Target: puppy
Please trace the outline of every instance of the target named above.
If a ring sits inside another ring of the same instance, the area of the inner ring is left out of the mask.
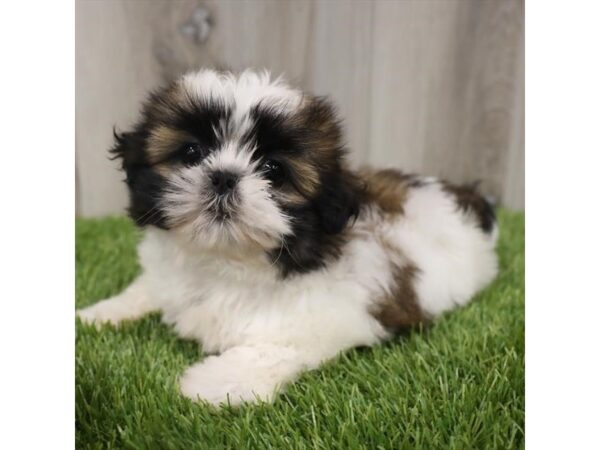
[[[77,312],[84,322],[119,324],[157,310],[181,337],[197,340],[209,356],[187,369],[180,379],[181,393],[190,398],[216,404],[272,400],[283,385],[352,346],[373,346],[414,325],[424,323],[457,306],[463,305],[498,272],[494,248],[497,230],[493,208],[473,189],[391,170],[354,172],[347,167],[339,120],[327,99],[306,95],[265,73],[246,71],[238,75],[204,70],[189,74],[150,95],[133,130],[116,136],[113,154],[122,161],[130,198],[129,215],[145,232],[138,251],[143,272],[123,293]]]

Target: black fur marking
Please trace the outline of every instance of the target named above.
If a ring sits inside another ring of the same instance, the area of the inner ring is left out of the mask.
[[[283,208],[285,213],[292,218],[292,235],[287,237],[282,247],[271,252],[270,256],[273,262],[277,264],[283,277],[299,273],[306,273],[324,267],[330,261],[338,258],[346,241],[346,236],[344,232],[347,228],[348,223],[358,215],[363,196],[362,188],[349,173],[345,176],[336,172],[324,176],[322,188],[317,197],[311,201],[306,206],[295,208]]]
[[[328,259],[340,257],[342,247],[345,242],[343,234],[332,235],[323,232],[320,218],[312,207],[289,209],[285,212],[294,218],[293,223],[293,234],[286,238],[282,247],[271,252],[270,257],[278,266],[281,274],[284,278],[293,274],[303,274],[324,267]]]
[[[241,142],[245,144],[255,143],[257,148],[254,155],[255,159],[274,153],[296,153],[300,150],[298,147],[302,140],[300,130],[295,129],[290,122],[290,118],[270,108],[265,108],[258,105],[250,110],[250,115],[253,125],[245,134],[242,138]]]
[[[112,160],[121,158],[122,169],[126,171],[128,167],[148,165],[147,156],[144,150],[148,136],[147,130],[141,126],[138,126],[135,131],[130,132],[118,133],[113,126],[113,134],[115,141],[114,147],[109,150]]]
[[[119,134],[115,132],[116,145],[109,151],[117,158],[122,158],[122,168],[126,173],[126,183],[129,189],[129,204],[128,211],[130,216],[138,226],[155,225],[161,228],[166,228],[165,218],[158,206],[158,202],[161,197],[165,182],[164,177],[161,176],[148,165],[145,150],[147,135],[143,129],[133,132]]]
[[[474,213],[477,218],[479,227],[486,233],[490,234],[492,231],[496,222],[496,215],[493,207],[477,190],[477,184],[456,186],[449,183],[443,183],[443,189],[454,196],[458,206],[462,211]]]
[[[176,113],[173,119],[170,118],[163,122],[167,125],[184,131],[197,138],[200,143],[206,148],[213,149],[217,146],[218,140],[214,130],[219,128],[220,123],[224,123],[228,127],[231,114],[231,110],[222,103],[214,101],[203,103],[194,103],[192,110],[178,107]]]
[[[359,189],[356,181],[350,178],[346,179],[342,174],[336,171],[323,175],[321,182],[321,191],[315,202],[319,217],[322,229],[328,234],[336,234],[341,232],[351,218],[356,218],[358,214],[360,205],[359,193]],[[345,177],[352,177],[349,173]]]
[[[154,225],[167,230],[164,214],[159,207],[159,203],[166,181],[163,177],[150,168],[141,166],[128,171],[127,180],[127,184],[129,188],[130,204],[128,211],[131,218],[141,227],[148,225]]]
[[[254,161],[262,159],[264,163],[271,161],[280,166],[281,176],[277,187],[281,187],[286,182],[302,195],[306,197],[306,193],[302,190],[297,176],[286,163],[287,158],[299,156],[308,152],[305,139],[307,130],[300,127],[294,121],[292,117],[288,117],[269,108],[259,105],[252,108],[250,115],[252,122],[252,127],[241,137],[241,145],[255,145],[255,150],[250,158]],[[269,178],[266,170],[264,177]]]

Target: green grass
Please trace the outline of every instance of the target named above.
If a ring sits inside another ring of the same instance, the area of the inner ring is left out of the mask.
[[[445,449],[522,448],[524,433],[524,218],[522,214],[500,211],[501,233],[498,248],[502,270],[497,280],[468,306],[445,316],[426,331],[417,330],[384,346],[350,351],[318,370],[305,374],[272,404],[216,409],[193,403],[178,394],[177,379],[183,369],[203,357],[196,343],[181,340],[154,315],[118,328],[108,327],[100,330],[77,323],[76,354],[76,448],[125,448],[182,449],[205,448],[344,449],[367,448],[436,448]],[[127,218],[110,218],[101,220],[78,220],[76,227],[76,304],[81,307],[118,292],[139,272],[135,250],[138,234]]]

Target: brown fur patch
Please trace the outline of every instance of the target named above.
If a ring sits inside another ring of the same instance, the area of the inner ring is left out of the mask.
[[[417,294],[414,287],[414,283],[419,271],[416,266],[410,263],[402,265],[393,264],[393,271],[394,285],[390,292],[383,297],[378,303],[377,308],[372,311],[373,316],[387,329],[395,333],[405,331],[414,326],[427,322],[428,318],[419,306]]]
[[[334,108],[325,98],[319,97],[305,97],[299,112],[293,119],[301,126],[316,133],[318,140],[315,150],[328,153],[333,158],[340,149],[340,145],[342,136],[340,123],[336,116]]]
[[[279,193],[277,197],[288,207],[297,207],[307,205],[311,199],[308,199],[304,196],[294,189],[287,189]]]
[[[178,146],[185,144],[187,142],[193,142],[195,139],[183,131],[168,127],[164,125],[159,125],[159,126],[151,130],[148,140],[147,153],[148,160],[150,164],[154,164],[164,160],[178,148]]]
[[[366,200],[377,204],[384,213],[395,214],[402,214],[409,189],[418,184],[418,179],[413,175],[408,175],[393,169],[378,170],[364,169],[359,172],[359,175],[365,183],[365,192]]]
[[[286,163],[295,174],[294,180],[295,180],[294,186],[299,190],[302,195],[311,197],[314,196],[319,188],[319,171],[314,165],[302,158],[295,158],[291,157],[284,159]]]
[[[291,129],[302,130],[302,145],[306,151],[300,156],[290,156],[286,161],[295,175],[295,186],[301,194],[307,197],[314,197],[321,187],[323,181],[321,174],[337,170],[345,153],[341,144],[341,128],[332,105],[323,98],[305,95],[298,112],[290,117],[287,124]]]
[[[170,176],[173,172],[173,168],[174,169],[172,164],[164,163],[158,163],[153,165],[153,168],[155,172],[166,178]]]

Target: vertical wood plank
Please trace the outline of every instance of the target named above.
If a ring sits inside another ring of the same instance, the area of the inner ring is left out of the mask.
[[[516,59],[516,73],[514,79],[516,85],[514,103],[515,107],[512,113],[512,117],[510,133],[511,138],[505,173],[504,172],[502,202],[506,205],[516,209],[523,210],[525,206],[525,93],[525,61],[524,38],[524,25],[521,20],[519,34],[519,41],[517,44],[518,51]],[[519,1],[520,16],[523,17],[523,3]]]
[[[75,157],[76,162],[75,171],[75,216],[77,217],[81,215],[81,206],[82,208],[81,201],[81,183],[79,179],[79,165],[77,161],[78,155],[76,152]]]
[[[448,63],[444,53],[452,34],[452,27],[456,13],[456,4],[452,2],[437,3],[427,2],[377,2],[375,6],[373,46],[373,60],[370,146],[369,161],[372,165],[400,167],[407,171],[422,172],[429,168],[427,164],[427,148],[423,141],[428,133],[446,133],[445,140],[449,140],[447,129],[453,129],[449,122],[454,116],[446,118],[449,87],[444,83],[447,70],[443,65]],[[433,105],[428,104],[431,97]]]
[[[134,119],[141,100],[146,90],[154,86],[158,80],[157,66],[145,40],[151,34],[146,21],[140,18],[130,5],[122,2],[99,2],[78,0],[76,4],[76,116],[78,165],[80,206],[80,213],[85,216],[94,216],[123,211],[126,204],[126,193],[121,174],[117,170],[118,163],[108,160],[108,150],[112,145],[112,126],[117,125],[121,128],[129,126]]]
[[[349,156],[356,165],[368,162],[371,113],[371,89],[373,16],[374,2],[349,1],[347,2],[319,2],[315,4],[314,18],[310,32],[311,43],[310,48],[310,57],[307,63],[307,84],[310,90],[317,94],[329,96],[338,108],[345,125],[345,135],[351,150]]]

